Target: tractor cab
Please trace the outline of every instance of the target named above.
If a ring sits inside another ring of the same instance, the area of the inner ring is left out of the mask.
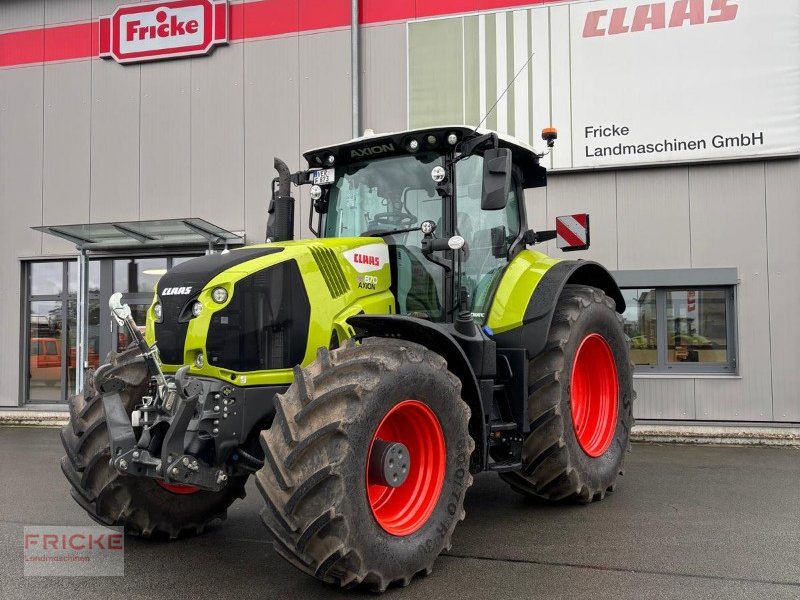
[[[383,135],[369,134],[344,144],[312,150],[304,154],[311,168],[308,177],[317,220],[309,224],[318,237],[374,237],[384,239],[389,247],[393,289],[398,313],[440,322],[452,321],[455,313],[469,311],[478,322],[484,319],[491,294],[509,261],[524,247],[525,219],[524,189],[546,185],[546,172],[539,164],[540,155],[522,142],[493,133],[461,127],[437,127]]]

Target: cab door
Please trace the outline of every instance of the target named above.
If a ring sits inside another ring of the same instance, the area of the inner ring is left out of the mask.
[[[497,210],[481,210],[481,201],[483,170],[483,156],[474,155],[457,163],[455,171],[456,191],[456,233],[465,239],[466,252],[462,259],[461,285],[468,295],[469,306],[474,318],[480,321],[484,319],[492,293],[508,263],[508,252],[520,233],[522,218],[520,199],[524,198],[517,176],[513,176],[513,183],[505,208]]]

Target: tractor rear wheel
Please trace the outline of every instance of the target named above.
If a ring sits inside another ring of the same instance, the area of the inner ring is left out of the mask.
[[[607,492],[613,491],[617,477],[624,473],[623,462],[629,447],[630,430],[633,424],[632,403],[635,396],[632,385],[632,370],[628,350],[629,343],[613,301],[597,288],[582,286],[566,285],[558,302],[544,352],[530,360],[528,412],[530,431],[523,448],[523,468],[500,476],[521,494],[552,501],[571,501],[586,503],[603,499]]]
[[[70,419],[61,432],[61,440],[67,454],[61,460],[61,468],[71,485],[72,496],[96,522],[110,526],[123,526],[125,533],[144,537],[175,538],[199,534],[212,521],[225,519],[227,507],[236,499],[245,497],[244,487],[247,476],[231,477],[225,489],[219,492],[204,491],[192,486],[166,484],[158,480],[130,475],[122,475],[109,465],[110,457],[109,439],[101,395],[98,389],[107,376],[123,380],[125,387],[119,393],[129,415],[148,388],[148,376],[147,369],[138,349],[109,354],[108,364],[101,366],[96,372],[88,371],[83,393],[70,399]]]
[[[472,482],[468,463],[475,444],[468,433],[469,409],[460,396],[461,385],[442,357],[414,343],[399,340],[370,338],[357,345],[351,343],[335,350],[319,349],[317,360],[305,369],[295,368],[295,382],[284,395],[276,396],[276,416],[270,429],[261,433],[266,465],[257,475],[257,484],[267,504],[261,516],[273,536],[276,551],[297,568],[325,582],[351,587],[359,585],[373,591],[384,591],[390,584],[407,585],[416,573],[429,573],[438,554],[450,547],[453,529],[464,516],[463,503],[465,491]]]

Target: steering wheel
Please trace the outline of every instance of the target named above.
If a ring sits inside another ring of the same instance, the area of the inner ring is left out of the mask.
[[[417,223],[418,219],[417,217],[409,213],[390,213],[379,213],[374,216],[372,221],[373,225],[384,226],[392,226],[398,228],[407,228]]]

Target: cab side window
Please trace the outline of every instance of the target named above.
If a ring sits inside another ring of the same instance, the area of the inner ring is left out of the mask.
[[[481,320],[488,308],[487,304],[496,279],[500,277],[507,262],[507,255],[510,245],[520,232],[520,221],[518,200],[515,185],[510,192],[506,207],[500,210],[490,211],[480,210],[483,170],[483,157],[475,155],[456,163],[457,233],[465,239],[468,250],[462,266],[462,284],[466,289],[470,298],[470,308],[475,318]]]

